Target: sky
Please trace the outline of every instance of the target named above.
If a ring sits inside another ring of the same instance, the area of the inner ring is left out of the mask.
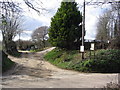
[[[44,26],[48,26],[48,27],[50,26],[51,18],[52,17],[54,16],[57,11],[57,10],[60,6],[62,0],[34,0],[36,1],[32,0],[35,2],[31,2],[37,7],[44,8],[47,10],[41,10],[41,12],[39,16],[38,13],[33,10],[28,8],[22,1],[23,0],[13,0],[13,1],[22,3],[21,6],[22,7],[24,11],[23,13],[24,17],[23,16],[24,22],[23,20],[23,25],[22,29],[24,30],[20,38],[24,40],[29,40],[31,39],[31,35],[34,30],[39,27]],[[95,39],[96,33],[96,25],[99,15],[101,15],[103,11],[104,11],[106,7],[109,7],[105,5],[101,7],[91,6],[86,6],[85,19],[86,17],[85,22],[85,28],[86,32],[85,39]],[[83,9],[84,8],[80,8],[83,6],[83,1],[85,0],[76,0],[76,1],[78,4],[79,9],[82,13]],[[18,38],[18,36],[16,36],[15,39],[16,41]],[[91,1],[91,0],[86,0],[86,2]],[[37,4],[35,3],[39,3],[39,5]],[[95,1],[97,0],[92,0],[94,1]]]

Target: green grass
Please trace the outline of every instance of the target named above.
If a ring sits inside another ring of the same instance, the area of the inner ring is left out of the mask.
[[[37,52],[42,51],[42,49],[39,49],[35,50],[30,50],[30,52]]]
[[[45,59],[52,63],[53,64],[61,68],[65,68],[70,69],[69,66],[71,64],[72,64],[74,58],[73,58],[77,53],[79,51],[68,51],[60,49],[56,49],[52,50],[51,52],[49,52],[45,55]]]
[[[2,52],[2,62],[1,60],[0,64],[2,68],[2,72],[4,72],[8,70],[13,66],[14,62],[9,59],[5,53],[1,51],[0,50],[0,54]]]
[[[2,63],[2,72],[4,72],[10,69],[14,64],[13,60],[12,62],[9,58],[7,58],[4,63],[3,65]]]
[[[37,52],[42,51],[51,47],[45,47],[45,48],[33,50],[30,50],[30,52]]]
[[[94,56],[94,52],[91,52],[91,58],[90,56],[90,52],[88,51],[86,51],[85,56],[86,59],[84,60],[81,59],[81,55],[78,50],[66,50],[55,48],[57,49],[52,50],[52,51],[47,53],[44,58],[51,63],[56,66],[64,69],[68,69],[73,70],[85,72],[120,72],[120,50],[99,50],[95,51],[95,58]]]

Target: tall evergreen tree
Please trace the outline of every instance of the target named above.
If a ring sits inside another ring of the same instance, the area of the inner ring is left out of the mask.
[[[49,40],[53,46],[59,47],[61,48],[72,49],[72,47],[77,47],[75,46],[80,44],[80,39],[82,35],[82,26],[80,24],[82,21],[82,16],[79,10],[78,11],[77,3],[72,0],[72,2],[64,2],[66,1],[61,2],[61,5],[54,17],[51,20],[51,25],[49,31],[49,35],[50,39]]]

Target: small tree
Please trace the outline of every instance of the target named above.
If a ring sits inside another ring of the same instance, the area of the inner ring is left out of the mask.
[[[47,40],[47,36],[46,36],[48,33],[48,27],[47,26],[43,26],[38,28],[32,33],[32,39],[37,45],[40,50],[41,45],[42,46],[45,47],[45,41]]]
[[[73,47],[75,47],[75,43],[77,43],[77,45],[80,41],[80,39],[82,35],[82,26],[81,28],[80,24],[82,21],[82,14],[81,16],[80,11],[78,11],[77,3],[75,2],[61,2],[61,7],[60,7],[55,15],[51,20],[52,21],[51,24],[49,31],[49,40],[52,45],[55,46],[62,48],[71,49]]]

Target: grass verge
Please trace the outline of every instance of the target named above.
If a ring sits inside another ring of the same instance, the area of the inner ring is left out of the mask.
[[[2,62],[1,60],[0,64],[2,68],[2,72],[4,72],[10,69],[14,64],[15,63],[8,58],[8,54],[7,56],[4,52],[0,51],[1,54],[2,52]]]
[[[90,52],[88,51],[86,51],[85,55],[86,59],[85,60],[81,60],[81,53],[80,55],[79,51],[75,50],[65,50],[57,48],[53,50],[52,51],[47,53],[44,58],[51,63],[56,66],[60,68],[74,70],[84,72],[100,72],[104,73],[102,72],[109,73],[116,73],[120,72],[120,50],[97,50],[95,53],[95,57],[92,51],[91,56],[91,57],[89,56]]]
[[[45,50],[50,48],[52,47],[45,47],[45,48],[33,50],[30,50],[30,52],[37,52]]]

